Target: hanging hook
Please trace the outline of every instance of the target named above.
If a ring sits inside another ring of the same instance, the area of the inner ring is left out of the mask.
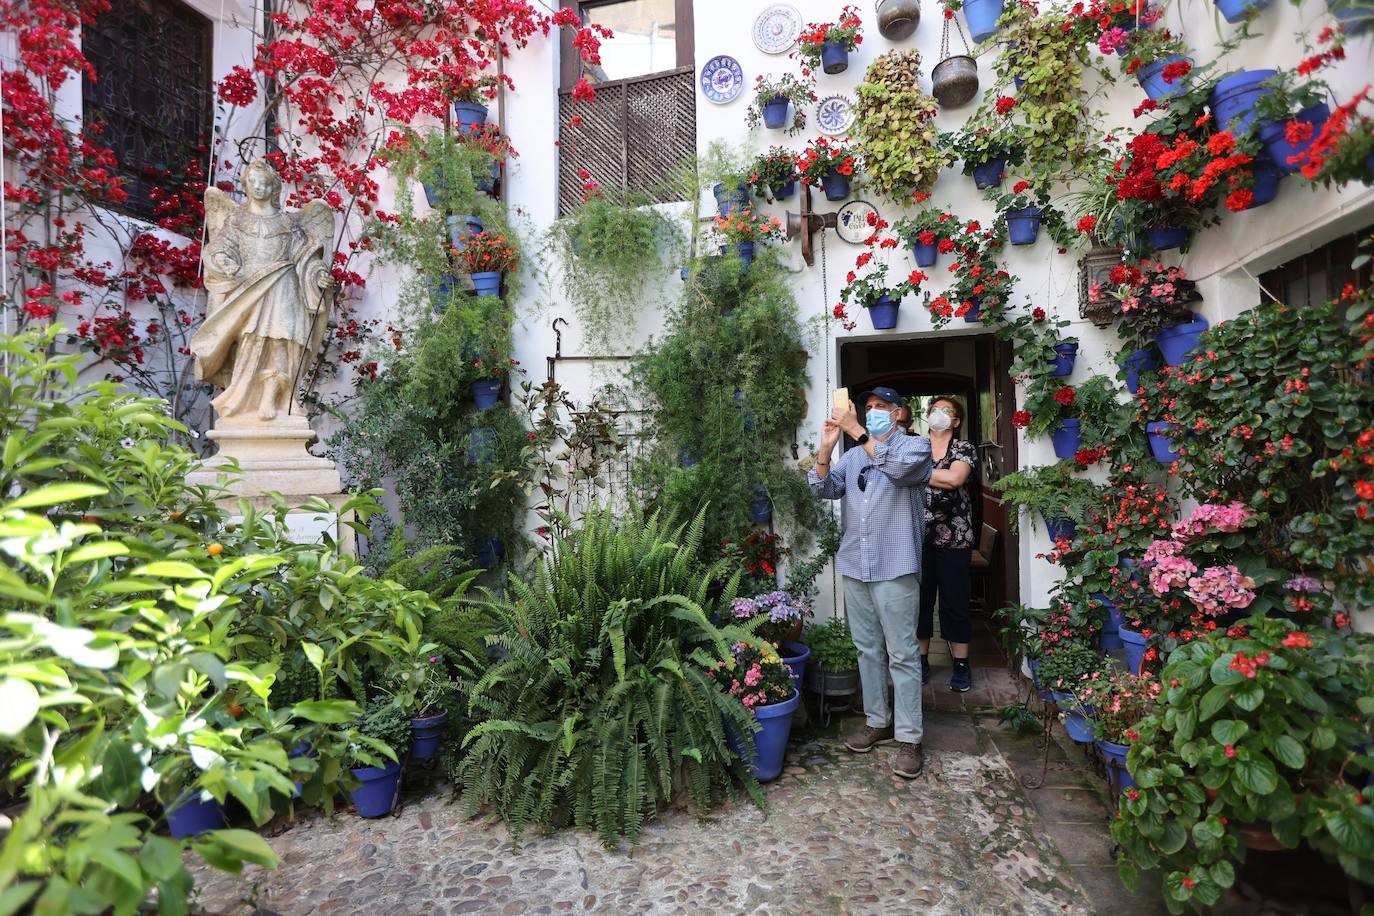
[[[566,326],[567,322],[563,317],[558,317],[551,323],[551,327],[555,334],[555,359],[561,358],[561,331],[559,327],[560,323]]]

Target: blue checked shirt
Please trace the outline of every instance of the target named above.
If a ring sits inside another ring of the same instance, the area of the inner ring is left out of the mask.
[[[825,499],[842,499],[843,535],[834,563],[839,574],[866,582],[886,581],[914,573],[919,576],[924,535],[926,493],[932,467],[930,440],[926,437],[906,435],[899,429],[885,442],[874,442],[874,460],[860,447],[851,448],[835,461],[823,480],[814,468],[808,473],[812,492]],[[866,488],[861,491],[857,482],[863,473]]]

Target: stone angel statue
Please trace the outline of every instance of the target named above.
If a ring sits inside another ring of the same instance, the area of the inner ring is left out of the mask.
[[[225,389],[211,401],[221,424],[262,424],[292,411],[295,389],[306,357],[317,352],[324,336],[334,285],[331,269],[335,223],[333,211],[322,201],[313,201],[297,212],[286,212],[279,205],[282,183],[267,161],[257,160],[248,165],[240,178],[247,202],[238,204],[222,191],[208,186],[205,195],[207,242],[202,254],[208,298],[206,318],[191,340],[197,377]]]

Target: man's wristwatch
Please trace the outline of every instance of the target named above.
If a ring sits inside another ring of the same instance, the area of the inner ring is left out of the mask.
[[[867,432],[863,432],[855,441],[858,446],[862,446],[868,442],[870,438],[869,434]]]

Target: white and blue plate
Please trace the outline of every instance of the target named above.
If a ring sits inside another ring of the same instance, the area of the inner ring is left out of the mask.
[[[753,41],[758,49],[769,54],[781,54],[791,49],[802,31],[802,18],[796,8],[788,4],[781,3],[768,6],[756,19],[753,26]]]
[[[848,133],[856,118],[853,102],[845,96],[836,94],[821,99],[816,103],[815,118],[817,128],[823,133],[834,136],[843,135]]]
[[[744,89],[744,78],[741,66],[736,59],[727,55],[719,55],[709,59],[700,71],[700,84],[702,92],[708,100],[716,104],[726,104],[737,98]]]

